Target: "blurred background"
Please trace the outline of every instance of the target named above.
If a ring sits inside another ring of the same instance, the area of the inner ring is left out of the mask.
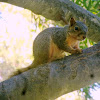
[[[0,82],[1,82],[7,79],[11,73],[20,68],[22,68],[28,66],[34,59],[32,52],[33,41],[40,31],[44,30],[46,28],[56,26],[63,26],[56,22],[52,21],[47,19],[42,16],[38,15],[36,15],[30,11],[26,9],[15,6],[5,3],[0,3]],[[66,94],[61,97],[55,100],[99,100],[100,88],[99,90],[100,84],[98,83],[94,83],[94,84],[76,91]],[[71,0],[75,3],[83,7],[83,8],[88,10],[94,14],[100,17],[100,0]],[[80,45],[81,48],[84,49],[91,46],[95,44],[95,42],[88,40],[90,39],[85,39],[85,41],[81,42]]]

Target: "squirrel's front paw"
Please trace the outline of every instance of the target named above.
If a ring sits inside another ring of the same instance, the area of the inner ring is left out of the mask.
[[[77,53],[82,53],[82,49],[76,49]]]
[[[82,49],[77,49],[75,50],[74,50],[70,53],[73,54],[82,53]]]

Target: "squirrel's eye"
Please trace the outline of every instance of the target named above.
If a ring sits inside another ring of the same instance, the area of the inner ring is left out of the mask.
[[[78,27],[75,27],[75,30],[78,30]]]

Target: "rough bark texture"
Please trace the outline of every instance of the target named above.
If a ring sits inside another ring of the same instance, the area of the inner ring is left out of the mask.
[[[58,97],[64,94],[81,88],[94,83],[100,81],[100,44],[98,44],[90,48],[84,50],[82,54],[74,55],[63,58],[65,59],[60,60],[47,64],[46,64],[35,69],[32,69],[28,71],[21,74],[1,83],[0,84],[0,100],[53,100]]]
[[[86,23],[88,27],[88,33],[87,37],[93,41],[98,42],[100,41],[100,18],[86,10],[79,6],[68,0],[0,0],[0,2],[5,2],[21,7],[28,9],[37,14],[43,15],[45,17],[52,20],[58,21],[65,20],[66,18],[66,23],[68,23],[70,17],[73,16],[78,20],[80,19],[81,20],[85,19],[86,21]]]

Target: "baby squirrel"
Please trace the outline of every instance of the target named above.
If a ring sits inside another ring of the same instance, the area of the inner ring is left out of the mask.
[[[19,74],[23,72],[28,70],[29,69],[36,67],[39,65],[50,62],[55,60],[60,59],[64,57],[64,52],[68,52],[72,54],[81,53],[82,53],[82,49],[79,48],[79,42],[85,39],[86,37],[87,27],[84,23],[79,21],[75,21],[75,19],[73,18],[70,19],[70,24],[65,26],[66,27],[54,27],[48,28],[39,33],[38,35],[35,39],[33,44],[33,48],[34,60],[33,62],[29,67],[17,70],[12,76],[18,75]]]

